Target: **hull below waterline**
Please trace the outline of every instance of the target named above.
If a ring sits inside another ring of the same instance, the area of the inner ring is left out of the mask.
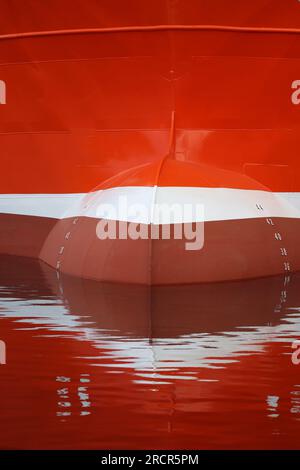
[[[214,189],[204,188],[201,199],[197,188],[197,201],[202,201],[204,208],[203,219],[189,223],[156,224],[146,220],[141,221],[124,220],[126,213],[119,215],[123,220],[106,220],[96,212],[110,201],[116,205],[118,200],[116,194],[129,195],[127,199],[141,202],[144,191],[144,201],[151,202],[154,193],[158,201],[167,201],[174,193],[174,188],[136,188],[114,188],[96,191],[91,194],[60,198],[31,197],[26,200],[31,213],[24,205],[19,214],[8,213],[0,215],[0,225],[6,229],[1,230],[0,243],[2,253],[40,258],[61,273],[100,281],[160,285],[225,281],[268,276],[300,270],[300,250],[298,240],[300,221],[298,207],[299,196],[294,193],[293,198],[262,191],[224,191],[218,190],[213,202]],[[180,200],[193,200],[195,196],[193,188],[176,189]],[[67,200],[70,207],[66,212],[62,202]],[[256,207],[257,196],[264,205]],[[10,201],[20,206],[13,197]],[[6,198],[6,211],[10,204]],[[99,232],[101,228],[105,228],[105,234]],[[217,219],[219,213],[223,219]]]

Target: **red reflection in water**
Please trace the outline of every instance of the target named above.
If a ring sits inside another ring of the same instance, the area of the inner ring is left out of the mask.
[[[0,409],[2,420],[0,435],[1,448],[62,448],[155,448],[300,448],[300,366],[293,365],[291,359],[291,342],[297,335],[300,322],[297,308],[299,276],[213,286],[186,287],[182,289],[164,288],[147,289],[122,286],[101,286],[95,283],[67,278],[57,280],[56,273],[27,260],[3,258],[1,265],[1,291],[0,316],[1,338],[7,344],[7,365],[0,367],[1,389]]]

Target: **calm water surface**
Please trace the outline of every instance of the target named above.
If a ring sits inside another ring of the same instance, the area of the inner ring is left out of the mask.
[[[0,339],[6,343],[7,363],[0,366],[1,395],[0,406],[0,447],[5,449],[74,448],[88,449],[141,448],[300,448],[300,366],[292,363],[292,342],[300,338],[300,274],[243,282],[223,283],[212,285],[152,288],[103,284],[61,276],[43,264],[24,258],[0,257]]]

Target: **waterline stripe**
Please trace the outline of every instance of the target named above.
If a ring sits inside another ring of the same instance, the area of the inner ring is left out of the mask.
[[[156,187],[156,201],[157,205],[166,204],[193,205],[202,204],[204,208],[204,221],[232,220],[265,217],[275,217],[300,218],[300,193],[274,193],[265,191],[221,188],[169,187]],[[118,214],[117,220],[150,224],[151,220],[154,187],[131,186],[133,187],[123,187],[111,188],[87,194],[82,193],[72,194],[0,194],[0,214],[11,214],[53,218],[58,219],[83,216],[94,218],[102,218],[98,208],[105,204],[109,204],[117,208],[120,197],[125,197],[128,206],[141,204],[148,209],[149,216],[144,215],[138,219],[123,211]],[[258,210],[258,206],[263,208]]]

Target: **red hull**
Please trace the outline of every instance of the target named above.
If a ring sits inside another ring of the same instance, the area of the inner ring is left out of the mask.
[[[299,96],[300,36],[299,3],[272,1],[235,2],[232,6],[220,1],[156,1],[142,7],[140,2],[132,0],[129,6],[118,0],[86,3],[65,1],[38,4],[29,1],[25,10],[14,1],[1,5],[0,80],[5,86],[0,107],[1,174],[0,178],[1,252],[37,256],[56,266],[60,241],[52,242],[66,222],[45,213],[41,215],[22,212],[15,203],[9,208],[6,199],[9,195],[58,195],[85,194],[97,187],[105,188],[107,179],[131,169],[144,164],[159,165],[167,154],[180,163],[206,164],[205,177],[194,176],[192,171],[183,171],[183,166],[156,174],[145,183],[140,173],[134,182],[139,186],[148,185],[249,189],[255,188],[278,193],[290,193],[298,197],[300,192],[299,135]],[[140,282],[173,283],[224,280],[265,275],[299,269],[297,233],[298,216],[278,215],[288,251],[289,260],[281,260],[272,238],[264,234],[264,223],[252,216],[246,221],[237,216],[232,223],[220,217],[206,222],[208,235],[203,252],[195,256],[181,255],[179,243],[155,243],[154,254],[163,264],[149,275],[149,256],[143,255],[144,267],[136,259],[132,275],[119,274],[117,257],[113,257],[112,266],[97,274],[90,256],[102,258],[109,243],[93,248],[85,260],[92,267],[83,269],[78,260],[64,262],[66,272],[104,279]],[[125,246],[120,241],[114,248],[115,253],[128,253],[127,263],[138,249],[147,252],[146,243]],[[81,244],[94,238],[94,221],[90,220],[81,236]],[[230,170],[235,177],[229,177],[221,172]],[[59,225],[50,234],[56,220]]]

